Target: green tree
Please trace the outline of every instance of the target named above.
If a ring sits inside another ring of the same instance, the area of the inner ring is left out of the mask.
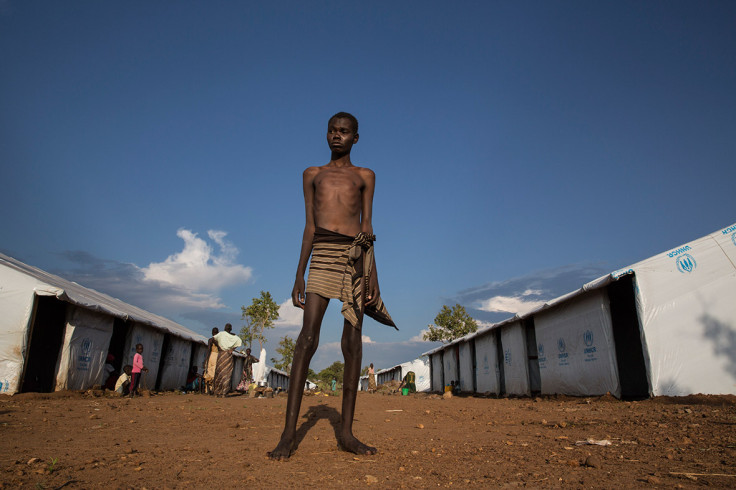
[[[423,334],[423,340],[434,341],[449,342],[465,335],[476,331],[478,327],[477,322],[468,314],[463,306],[457,304],[451,308],[444,304],[438,315],[435,317],[433,325],[428,325],[429,331]]]
[[[241,306],[242,313],[241,318],[245,320],[246,324],[241,329],[240,336],[244,343],[251,349],[254,340],[259,341],[259,351],[266,340],[264,334],[265,328],[273,328],[273,323],[279,316],[278,310],[279,306],[273,299],[270,292],[260,291],[260,298],[253,298],[251,305],[247,307]]]
[[[307,374],[307,380],[312,381],[316,381],[318,378],[318,376],[316,372],[311,368],[309,368]]]
[[[273,365],[278,369],[289,372],[290,370],[294,355],[295,344],[295,340],[288,336],[283,336],[279,343],[279,348],[276,349],[276,352],[281,355],[281,360],[277,361],[275,358],[271,358]]]
[[[336,360],[333,364],[324,369],[318,373],[318,378],[325,383],[330,383],[333,378],[341,383],[343,378],[344,370],[344,363]]]
[[[361,371],[360,374],[360,376],[366,376],[368,374],[369,366],[364,366]]]

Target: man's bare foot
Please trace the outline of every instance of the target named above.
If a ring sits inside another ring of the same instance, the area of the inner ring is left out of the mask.
[[[349,452],[360,455],[373,455],[377,453],[377,448],[369,446],[361,442],[356,438],[352,435],[346,437],[344,436],[338,440],[338,445],[341,450]]]
[[[285,461],[289,459],[293,451],[294,447],[294,442],[293,438],[282,437],[282,438],[276,448],[272,451],[267,453],[268,457],[272,459],[281,461]]]

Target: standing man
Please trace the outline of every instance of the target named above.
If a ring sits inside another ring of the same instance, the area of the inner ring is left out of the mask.
[[[319,167],[308,167],[303,174],[303,188],[305,203],[306,221],[292,298],[294,306],[304,309],[303,326],[296,343],[287,402],[285,427],[278,446],[268,454],[272,459],[287,460],[294,449],[297,420],[310,361],[318,346],[321,323],[330,298],[338,299],[343,302],[342,313],[345,318],[341,343],[345,362],[341,424],[337,442],[342,449],[357,454],[376,454],[376,448],[363,444],[353,435],[352,427],[362,356],[362,322],[364,313],[385,324],[395,327],[380,298],[376,267],[373,252],[372,204],[375,187],[375,174],[371,169],[354,166],[349,155],[352,147],[359,139],[357,119],[350,114],[341,112],[331,117],[328,123],[327,139],[331,152],[331,162]],[[304,277],[311,254],[311,263],[306,288]]]
[[[232,327],[229,323],[224,326],[224,331],[217,334],[213,337],[219,349],[219,353],[217,358],[214,385],[214,394],[219,397],[223,397],[229,393],[232,387],[232,376],[234,364],[233,356],[233,352],[235,348],[242,346],[242,340],[237,336],[231,333]]]

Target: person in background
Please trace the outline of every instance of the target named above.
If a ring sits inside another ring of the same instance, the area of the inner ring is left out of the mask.
[[[238,336],[231,334],[232,325],[228,323],[225,326],[223,332],[219,332],[214,338],[219,350],[216,366],[214,384],[214,394],[219,397],[224,397],[229,393],[232,386],[232,374],[234,365],[233,354],[235,348],[242,346],[242,340]]]
[[[212,395],[214,390],[213,386],[216,367],[219,350],[214,338],[219,332],[219,328],[215,327],[212,330],[212,337],[208,340],[207,355],[205,360],[205,364],[202,377],[205,393]]]
[[[373,363],[371,363],[368,370],[368,376],[369,382],[368,391],[373,394],[376,390],[376,383],[375,372]]]
[[[254,380],[253,377],[253,370],[252,365],[259,362],[259,359],[252,355],[251,354],[251,349],[247,347],[246,352],[246,356],[244,360],[243,369],[241,379],[239,384],[236,389],[238,391],[247,392],[250,385]]]
[[[148,372],[148,368],[144,366],[144,363],[142,355],[143,351],[143,345],[139,343],[136,346],[136,353],[134,356],[132,368],[132,376],[129,397],[139,396],[138,390],[142,373]]]
[[[399,392],[405,387],[409,389],[409,393],[416,393],[415,377],[415,373],[412,371],[408,371],[398,388]]]
[[[197,371],[197,365],[191,367],[187,376],[186,383],[184,391],[189,392],[195,392],[199,390],[200,386],[200,376]]]
[[[132,369],[132,365],[125,365],[123,369],[123,373],[118,377],[116,383],[114,387],[114,391],[119,394],[124,396],[129,394],[129,390],[131,382]]]

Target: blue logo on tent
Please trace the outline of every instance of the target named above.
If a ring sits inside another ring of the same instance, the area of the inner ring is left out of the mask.
[[[511,353],[510,349],[508,349],[504,351],[504,360],[506,364],[511,365]]]
[[[591,330],[587,330],[584,332],[583,339],[586,346],[590,347],[593,343],[594,338],[593,333]]]
[[[557,343],[558,349],[560,352],[564,352],[566,349],[564,338],[559,338]]]
[[[88,356],[91,349],[91,342],[89,338],[85,338],[82,343],[81,346],[82,353],[86,356]]]
[[[732,241],[736,247],[736,234],[735,232],[732,236]]]
[[[681,273],[685,273],[685,272],[689,273],[693,271],[697,266],[695,259],[689,254],[684,254],[678,257],[676,261],[678,269]]]
[[[538,354],[539,356],[543,356],[544,354],[544,345],[540,343],[538,346]]]

